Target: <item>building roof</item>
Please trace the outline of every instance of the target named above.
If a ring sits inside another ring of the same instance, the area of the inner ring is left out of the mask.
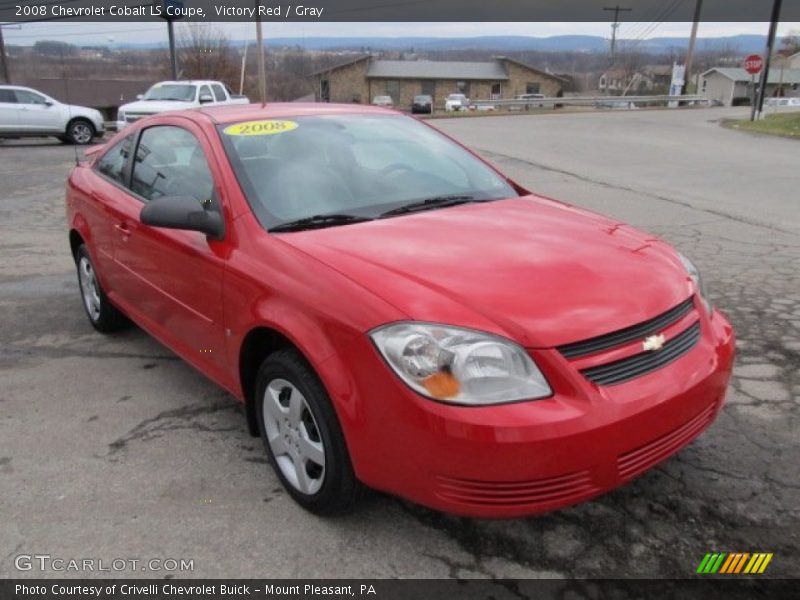
[[[334,70],[355,64],[363,60],[371,58],[369,54],[363,54],[353,58],[352,57],[346,60],[326,67],[313,72],[308,75],[312,76],[330,72]]]
[[[750,82],[752,77],[744,68],[725,68],[717,67],[704,72],[701,76],[706,77],[715,72],[735,82]],[[800,84],[800,69],[783,69],[782,80],[784,84]],[[771,68],[768,77],[768,84],[778,84],[781,80],[781,68]],[[757,80],[761,75],[756,75]]]
[[[24,81],[17,83],[39,91],[61,102],[82,106],[98,108],[119,106],[128,102],[135,100],[137,95],[143,93],[153,85],[153,81],[137,81],[110,79],[39,78],[24,78]]]
[[[368,55],[362,55],[343,62],[310,73],[311,76],[324,74],[369,59],[369,63],[366,74],[367,78],[416,79],[487,80],[509,80],[504,63],[512,63],[563,83],[566,78],[546,72],[511,58],[500,56],[496,57],[491,61],[440,61],[418,60],[377,60]]]
[[[415,60],[411,61],[395,60],[372,60],[367,71],[367,77],[402,79],[406,78],[421,79],[452,79],[475,80],[507,80],[508,76],[501,62],[497,60],[489,62],[439,61]]]

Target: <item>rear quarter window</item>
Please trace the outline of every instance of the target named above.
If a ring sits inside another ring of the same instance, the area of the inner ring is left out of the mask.
[[[95,168],[100,173],[109,179],[122,185],[126,185],[125,176],[125,166],[131,151],[132,147],[133,136],[128,136],[115,145],[102,156],[98,161]]]

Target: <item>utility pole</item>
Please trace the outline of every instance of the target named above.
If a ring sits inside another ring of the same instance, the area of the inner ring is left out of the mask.
[[[171,77],[173,81],[178,79],[178,67],[174,31],[174,19],[170,18],[167,18],[170,58],[171,70]]]
[[[688,87],[691,76],[693,57],[696,41],[697,31],[701,13],[703,0],[696,0],[693,22],[687,54],[685,63],[684,76],[684,83],[682,91],[682,95],[686,95],[688,91]]]
[[[774,48],[775,38],[781,10],[782,0],[774,0],[771,16],[771,21],[768,35],[767,44],[764,60],[764,67],[761,73],[760,84],[758,92],[758,97],[754,111],[756,120],[761,118],[768,79],[771,58]]]
[[[620,26],[619,17],[619,12],[631,12],[633,8],[625,8],[618,5],[612,7],[603,7],[604,11],[614,11],[614,21],[612,24],[612,32],[611,47],[610,51],[611,55],[610,61],[612,66],[615,64],[616,54],[616,35],[618,27]]]
[[[10,84],[12,83],[11,79],[11,75],[8,67],[8,63],[3,35],[2,30],[2,25],[0,25],[0,66],[2,66],[3,79],[5,83]]]
[[[259,98],[261,103],[266,103],[266,79],[264,57],[263,35],[262,28],[262,23],[260,15],[260,0],[256,0],[256,27],[257,49],[257,62],[258,76]]]

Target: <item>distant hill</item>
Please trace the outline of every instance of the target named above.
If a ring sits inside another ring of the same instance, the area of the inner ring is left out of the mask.
[[[413,49],[417,51],[476,49],[502,51],[543,51],[558,52],[573,51],[589,53],[607,52],[609,41],[601,36],[579,35],[560,35],[547,37],[509,36],[491,36],[452,38],[430,37],[296,37],[268,38],[265,43],[269,47],[300,47],[310,50],[347,50],[396,51]],[[766,43],[766,36],[749,34],[710,38],[698,37],[696,48],[700,51],[729,49],[741,53],[762,52]],[[659,37],[636,42],[636,49],[655,54],[664,53],[676,48],[685,49],[689,39],[682,37]],[[165,43],[147,43],[129,44],[121,43],[114,46],[122,48],[149,48],[164,47]],[[232,40],[233,46],[244,46],[245,40]],[[619,44],[624,48],[628,40],[620,39]]]

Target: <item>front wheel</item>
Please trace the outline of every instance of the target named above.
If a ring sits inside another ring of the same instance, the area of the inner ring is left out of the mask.
[[[70,122],[67,128],[66,135],[67,140],[73,144],[82,145],[88,144],[94,139],[96,132],[93,124],[87,120],[83,119],[75,119]]]
[[[262,364],[257,374],[255,402],[261,436],[275,472],[288,493],[304,508],[318,515],[341,514],[350,511],[360,494],[361,486],[355,476],[340,426],[331,402],[320,380],[302,356],[294,350],[282,350],[269,355]]]

